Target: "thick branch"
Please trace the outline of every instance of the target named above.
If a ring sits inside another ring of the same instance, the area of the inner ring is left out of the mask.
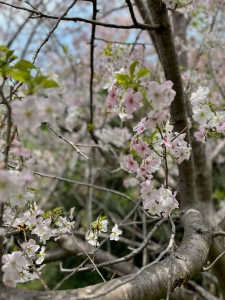
[[[169,267],[169,258],[166,258],[160,263],[150,266],[146,266],[136,273],[138,274],[126,276],[104,283],[76,290],[72,290],[51,292],[40,292],[26,291],[10,288],[1,288],[1,300],[15,299],[20,300],[48,300],[52,298],[55,300],[79,300],[83,299],[118,300],[123,300],[127,299],[132,300],[156,300],[166,296]],[[195,210],[189,210],[183,217],[185,233],[182,244],[175,253],[174,262],[174,269],[172,281],[172,290],[186,282],[196,274],[200,272],[207,258],[209,249],[211,242],[211,235],[209,230],[199,212]]]
[[[166,80],[171,80],[174,84],[173,88],[176,92],[176,96],[171,105],[171,116],[175,131],[180,132],[184,130],[186,134],[186,140],[190,145],[191,143],[188,126],[186,107],[181,76],[179,67],[178,58],[176,53],[174,41],[171,26],[165,4],[160,0],[157,1],[153,0],[148,0],[147,2],[153,23],[163,24],[163,29],[154,33],[163,69],[165,74]],[[192,154],[188,161],[184,161],[178,165],[179,173],[178,191],[180,195],[181,203],[181,208],[184,209],[197,206],[195,187],[194,168],[193,159]]]

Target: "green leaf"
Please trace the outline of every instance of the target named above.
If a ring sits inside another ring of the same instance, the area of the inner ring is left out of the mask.
[[[9,47],[4,46],[0,46],[0,51],[4,51],[5,53],[10,50],[7,48]]]
[[[18,81],[25,82],[29,82],[31,79],[30,72],[26,70],[12,70],[11,74],[10,75],[13,79]]]
[[[112,56],[111,45],[111,43],[108,43],[104,51],[104,54],[107,56]]]
[[[148,110],[152,110],[153,108],[151,104],[146,97],[143,97],[142,101],[144,105]]]
[[[26,70],[35,69],[35,66],[30,62],[26,60],[20,60],[20,61],[16,63],[13,67],[15,69],[22,70]]]
[[[40,87],[45,89],[46,88],[56,88],[61,86],[55,81],[51,79],[47,79],[44,81],[43,82]]]
[[[115,76],[117,81],[119,82],[117,83],[125,83],[129,82],[129,76],[124,74],[116,74],[116,76]]]
[[[7,59],[12,58],[13,60],[17,58],[16,56],[13,56],[13,54],[15,50],[10,50],[6,51],[6,60],[9,60]]]
[[[35,85],[39,85],[44,82],[47,78],[47,77],[42,75],[38,75],[34,77],[33,81]]]
[[[215,132],[211,131],[213,132],[208,132],[208,136],[211,137],[219,138],[223,135],[221,133]]]
[[[130,66],[129,70],[130,68],[130,73],[131,77],[133,77],[136,67],[139,63],[138,61],[134,61]]]
[[[67,46],[63,44],[62,47],[63,52],[66,54],[68,54],[68,47]]]
[[[152,142],[154,138],[154,136],[158,133],[158,129],[156,129],[156,130],[152,132],[152,133],[149,137],[150,142]]]
[[[149,69],[143,68],[138,71],[137,76],[138,78],[146,76],[146,75],[150,74],[150,71],[148,70]]]

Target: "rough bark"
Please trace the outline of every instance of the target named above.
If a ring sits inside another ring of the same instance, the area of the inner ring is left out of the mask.
[[[160,56],[166,79],[172,81],[174,85],[173,88],[176,92],[176,96],[171,105],[171,118],[174,125],[174,130],[177,132],[185,131],[186,135],[186,140],[190,145],[191,143],[187,119],[187,114],[182,81],[179,67],[178,58],[176,53],[173,35],[168,15],[165,4],[161,1],[149,0],[147,2],[153,23],[162,24],[163,28],[160,30],[154,32],[158,49]],[[181,209],[185,209],[193,207],[197,207],[195,183],[193,157],[191,155],[188,161],[184,161],[178,165],[179,171],[178,191],[181,202]]]
[[[210,225],[214,228],[215,224],[216,213],[213,206],[212,197],[212,164],[213,162],[210,158],[209,151],[206,144],[196,141],[194,134],[195,129],[194,128],[196,123],[192,120],[194,125],[191,130],[192,148],[194,160],[197,199],[200,205],[202,214],[208,221]],[[174,36],[180,38],[185,44],[187,43],[186,38],[188,21],[182,13],[176,12],[173,15],[174,32]],[[222,257],[218,263],[213,267],[213,272],[218,278],[220,289],[225,300],[225,287],[224,283],[225,273],[225,257]],[[223,252],[223,247],[215,240],[210,250],[208,259],[212,263],[219,254]],[[185,71],[188,67],[187,52],[183,51],[179,56],[179,64],[183,67]],[[191,119],[192,116],[192,111],[190,101],[185,94],[188,110],[188,114]]]

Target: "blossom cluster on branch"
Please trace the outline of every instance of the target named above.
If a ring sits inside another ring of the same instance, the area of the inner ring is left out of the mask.
[[[192,93],[191,97],[191,101],[193,112],[193,118],[199,125],[198,131],[194,133],[196,140],[205,143],[207,136],[219,136],[225,133],[225,111],[215,111],[213,105],[209,99],[210,90],[206,87],[199,86],[196,92]]]
[[[142,84],[141,78],[148,75],[150,71],[144,68],[137,71],[138,62],[133,62],[130,67],[127,75],[124,69],[114,73],[115,77],[111,85],[105,85],[108,87],[107,110],[118,114],[122,121],[132,119],[135,112],[141,108],[145,108],[145,115],[133,129],[133,135],[130,142],[130,154],[124,157],[123,164],[126,170],[132,173],[136,174],[136,178],[139,179],[141,188],[141,198],[143,201],[143,206],[153,215],[163,216],[167,217],[174,209],[180,207],[175,197],[177,192],[173,193],[168,186],[168,160],[170,159],[179,163],[189,159],[191,148],[185,140],[186,133],[173,132],[173,126],[170,122],[170,118],[169,107],[175,96],[175,92],[172,88],[173,84],[170,80],[162,83],[151,81],[146,85]],[[152,184],[153,173],[159,169],[161,165],[164,165],[166,181],[158,190]]]

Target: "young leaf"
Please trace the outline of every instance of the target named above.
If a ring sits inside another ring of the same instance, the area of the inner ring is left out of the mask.
[[[143,97],[142,101],[146,109],[151,110],[153,109],[151,104],[146,97]]]
[[[17,62],[13,67],[14,69],[23,70],[27,70],[34,69],[35,67],[32,63],[26,60],[21,60]]]
[[[57,82],[51,79],[47,79],[39,86],[42,88],[56,88],[60,86]]]
[[[13,79],[18,81],[25,82],[29,82],[31,80],[31,76],[29,71],[25,70],[12,70],[11,74],[10,75]]]
[[[138,78],[143,77],[149,74],[151,72],[147,69],[145,68],[143,68],[138,71],[137,76]]]
[[[129,76],[124,74],[116,74],[116,79],[118,82],[119,83],[127,83],[129,80]]]
[[[138,61],[134,61],[130,66],[129,70],[130,68],[130,73],[131,77],[133,77],[136,67],[139,63]]]

